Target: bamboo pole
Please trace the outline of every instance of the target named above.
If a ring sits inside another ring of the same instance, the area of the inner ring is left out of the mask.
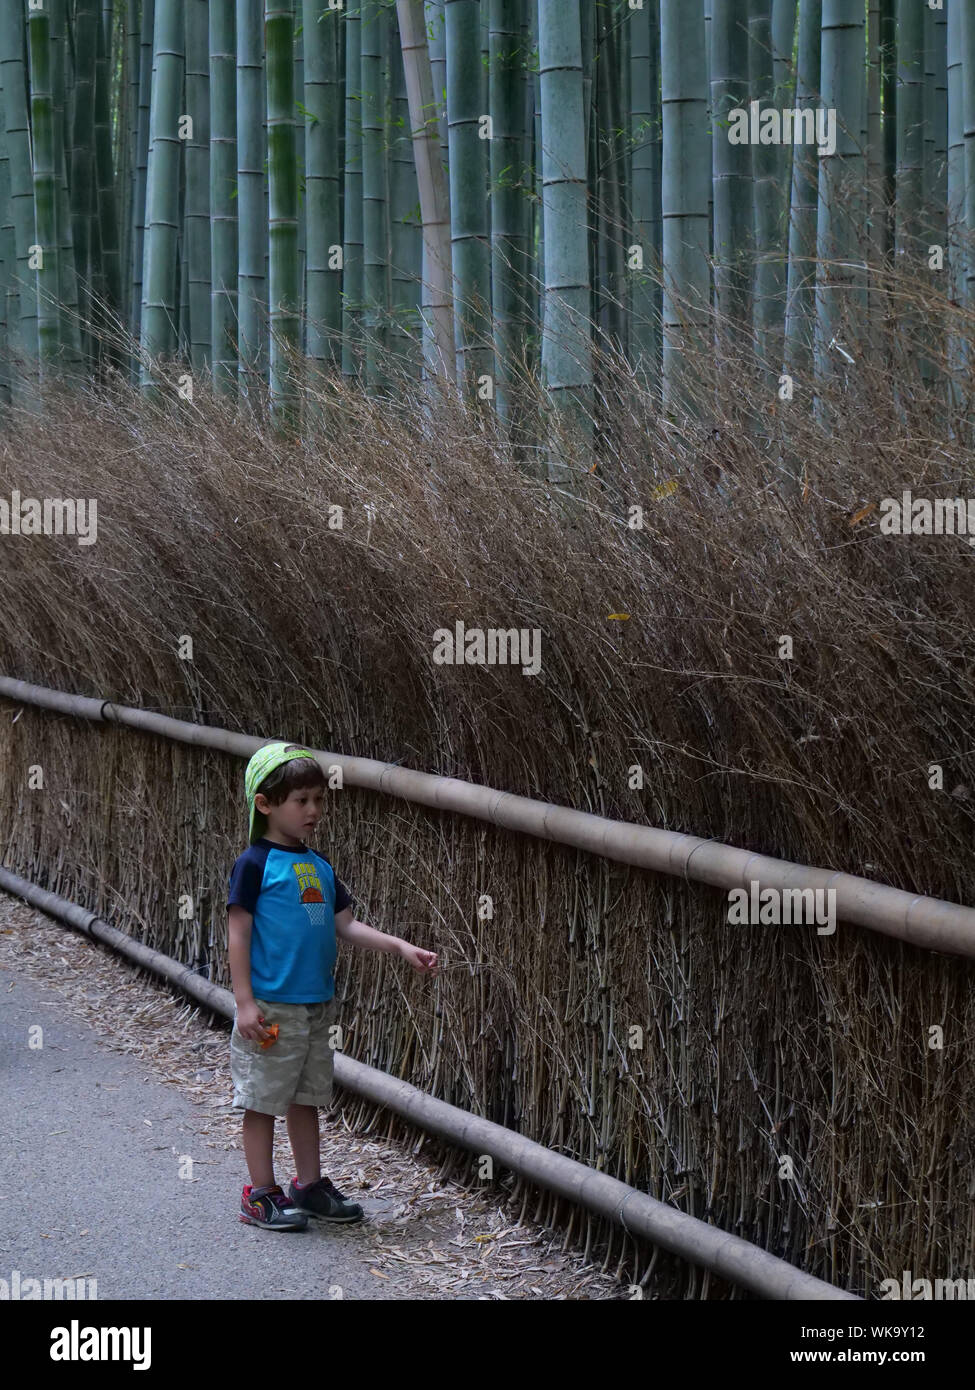
[[[334,263],[336,250],[341,246],[339,140],[340,110],[337,35],[341,12],[329,7],[324,0],[302,0],[305,129],[306,349],[310,379],[314,380],[326,366],[336,364],[340,355],[342,273]]]
[[[210,100],[209,21],[207,0],[185,0],[186,71],[185,80],[185,112],[192,118],[192,137],[184,142],[186,193],[183,239],[186,250],[190,359],[194,374],[203,374],[211,366],[211,224],[209,159],[210,155]]]
[[[429,378],[440,376],[452,383],[457,379],[453,335],[451,236],[447,180],[443,167],[439,128],[439,102],[434,84],[433,67],[425,33],[423,0],[397,0],[397,14],[409,105],[414,160],[417,172],[423,231],[423,255],[421,311],[424,323],[423,343],[425,370]]]
[[[146,223],[141,334],[142,363],[141,386],[146,392],[155,389],[153,369],[156,360],[175,351],[177,343],[178,213],[180,172],[182,166],[179,121],[183,83],[184,57],[183,0],[170,0],[156,6],[153,45],[154,60],[150,120],[150,138],[147,177]]]
[[[389,217],[391,296],[390,350],[402,370],[414,379],[420,376],[420,285],[422,273],[422,232],[416,216],[419,202],[418,180],[413,154],[408,94],[403,56],[395,13],[391,11],[387,24],[389,72]]]
[[[818,193],[818,157],[815,145],[803,144],[796,148],[793,156],[788,257],[788,279],[784,358],[785,370],[806,387],[812,378],[812,357],[815,302],[815,265]],[[813,107],[818,103],[820,85],[822,0],[800,0],[795,104],[798,109]]]
[[[480,12],[478,0],[445,0],[447,109],[455,348],[457,356],[457,379],[472,395],[487,377],[494,378],[494,355],[490,343],[490,247],[488,189],[488,143],[482,136],[481,116],[485,114],[481,93],[483,73],[480,49]]]
[[[209,182],[210,186],[210,237],[211,269],[210,336],[214,387],[221,394],[234,397],[237,387],[237,304],[238,282],[237,167],[236,32],[234,0],[210,0],[208,16],[210,126]]]
[[[359,0],[349,0],[345,14],[345,96],[344,112],[345,131],[342,316],[342,375],[358,379],[363,369],[362,350],[363,249],[362,151],[361,8]]]
[[[0,86],[3,92],[10,185],[10,213],[14,231],[15,264],[12,281],[19,298],[18,340],[21,348],[21,359],[13,386],[13,398],[33,399],[36,388],[37,350],[36,276],[29,266],[30,248],[34,241],[34,194],[31,164],[26,65],[24,60],[25,12],[18,5],[0,5]]]
[[[299,397],[291,357],[300,346],[298,232],[298,193],[296,155],[294,37],[294,0],[265,0],[265,16],[268,180],[269,193],[268,216],[270,336],[270,392],[272,415],[277,427],[290,430],[298,423]]]
[[[148,154],[150,135],[150,115],[153,57],[154,12],[155,0],[142,0],[139,46],[139,62],[136,161],[131,246],[130,281],[131,287],[130,334],[137,343],[141,337],[143,284],[147,197]],[[133,381],[138,379],[138,358],[133,354],[132,371]]]
[[[490,788],[374,760],[312,749],[325,768],[340,767],[345,783],[435,809],[460,814],[632,866],[726,889],[747,888],[751,882],[781,890],[835,890],[837,919],[925,948],[975,958],[975,908],[905,891],[839,871],[806,866],[686,834],[609,819]],[[0,697],[88,720],[122,725],[191,745],[249,758],[269,740],[36,685],[0,675]]]
[[[267,220],[264,189],[265,136],[264,129],[262,0],[236,0],[237,122],[238,312],[238,387],[240,398],[251,399],[260,383],[266,325],[265,249],[267,241]]]
[[[663,142],[662,197],[663,239],[663,351],[662,398],[665,411],[693,413],[694,405],[691,384],[698,371],[694,357],[704,347],[704,335],[709,322],[710,278],[708,251],[708,226],[709,148],[706,41],[703,7],[688,6],[683,0],[661,0],[661,51]]]
[[[41,382],[49,381],[57,368],[60,352],[60,289],[58,268],[59,254],[56,213],[57,193],[54,160],[54,123],[51,69],[50,16],[46,9],[29,11],[28,22],[30,80],[31,142],[34,192],[35,240],[38,249],[36,274],[38,342]]]
[[[387,200],[385,148],[385,86],[382,61],[386,11],[380,0],[361,0],[360,21],[362,184],[363,287],[366,388],[371,393],[384,390],[389,318],[387,295]]]

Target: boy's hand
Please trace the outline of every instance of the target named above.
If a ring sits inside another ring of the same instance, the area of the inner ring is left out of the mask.
[[[437,955],[433,952],[422,949],[404,941],[400,944],[399,952],[403,958],[409,962],[415,969],[424,974],[436,973],[438,968]]]
[[[237,1012],[237,1028],[240,1036],[248,1040],[263,1041],[272,1036],[263,1025],[263,1018],[254,1000],[239,1005]]]

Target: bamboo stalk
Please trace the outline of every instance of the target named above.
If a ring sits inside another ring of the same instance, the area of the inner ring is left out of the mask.
[[[236,395],[238,369],[237,348],[238,245],[236,52],[234,0],[210,0],[208,16],[210,135],[209,173],[211,289],[210,316],[210,338],[214,387],[218,393],[230,396]]]
[[[280,428],[293,429],[298,419],[298,394],[292,359],[300,344],[300,280],[298,256],[298,200],[295,117],[294,0],[265,0],[265,18],[267,95],[269,216],[270,386],[272,416]]]
[[[433,66],[423,27],[423,0],[397,0],[397,13],[412,131],[413,154],[417,175],[423,233],[422,287],[421,306],[425,372],[430,379],[440,376],[452,383],[457,379],[453,337],[452,264],[448,194],[440,147],[438,104],[434,83]]]

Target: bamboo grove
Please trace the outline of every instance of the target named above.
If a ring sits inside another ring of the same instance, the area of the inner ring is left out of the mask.
[[[697,361],[747,350],[775,381],[820,382],[865,353],[882,351],[868,312],[879,273],[901,269],[939,286],[949,307],[975,302],[975,2],[963,0],[208,0],[3,0],[0,24],[0,406],[40,401],[54,379],[100,380],[113,368],[147,392],[208,378],[217,392],[267,398],[281,420],[294,420],[303,387],[337,372],[380,395],[411,379],[456,389],[490,405],[504,428],[517,419],[520,383],[537,375],[554,412],[589,421],[607,354],[673,412],[691,399],[684,389]],[[928,347],[918,367],[957,403],[969,399],[972,345],[951,319],[913,326]]]

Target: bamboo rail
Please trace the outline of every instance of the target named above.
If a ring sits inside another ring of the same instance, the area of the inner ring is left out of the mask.
[[[837,918],[921,947],[975,958],[975,908],[905,891],[839,871],[805,866],[683,833],[618,821],[486,787],[374,760],[312,750],[325,765],[341,767],[344,782],[438,809],[458,813],[627,864],[728,889],[747,888],[752,879],[762,888],[835,890]],[[95,721],[120,724],[186,743],[248,758],[268,740],[176,719],[144,710],[0,677],[0,697]]]

